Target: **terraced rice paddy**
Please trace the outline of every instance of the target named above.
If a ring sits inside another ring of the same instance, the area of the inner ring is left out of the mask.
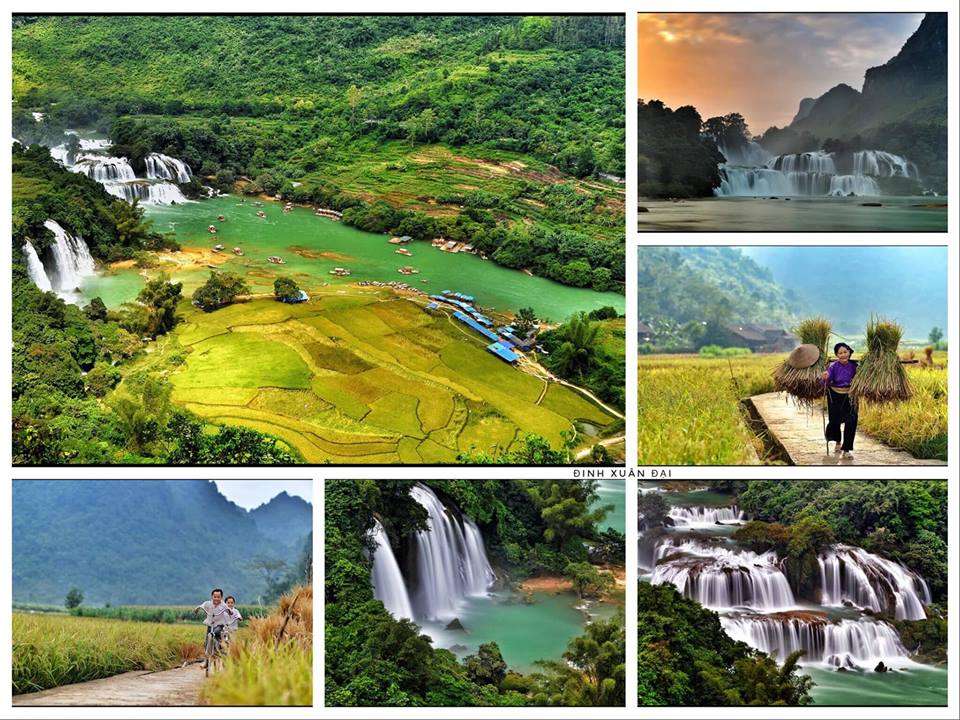
[[[772,371],[785,355],[754,355],[727,359],[707,358],[695,355],[650,355],[640,357],[638,367],[638,456],[640,464],[705,464],[726,465],[757,464],[765,460],[764,444],[746,422],[738,401],[748,396],[773,391]],[[915,364],[905,366],[915,392],[909,401],[883,406],[861,405],[858,431],[894,447],[906,450],[918,458],[947,459],[947,353],[934,353],[934,361],[939,367],[927,370]]]
[[[206,315],[191,307],[170,342],[148,358],[155,365],[174,353],[184,353],[186,360],[170,373],[174,401],[213,423],[243,425],[281,438],[310,463],[454,463],[463,451],[500,454],[530,432],[543,436],[556,448],[563,444],[563,433],[574,433],[576,420],[601,429],[615,420],[610,414],[573,390],[513,368],[485,350],[487,342],[444,314],[427,314],[420,301],[378,288],[333,286],[316,293],[309,302],[290,306],[267,298],[239,304]],[[590,445],[590,438],[580,435],[580,446]]]

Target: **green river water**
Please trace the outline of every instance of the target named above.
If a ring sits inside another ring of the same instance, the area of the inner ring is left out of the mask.
[[[597,480],[597,491],[599,498],[597,506],[613,505],[613,509],[599,525],[600,530],[609,528],[625,533],[625,515],[626,509],[625,480]]]
[[[892,659],[888,664],[897,671],[882,673],[863,671],[840,672],[819,665],[804,665],[800,671],[812,678],[815,684],[811,692],[815,704],[830,706],[879,706],[886,705],[909,706],[935,706],[947,704],[948,675],[946,668],[923,665],[904,659],[900,662]],[[713,506],[730,505],[731,497],[720,493],[695,491],[683,493],[666,492],[663,497],[672,505],[702,505]],[[697,533],[730,538],[737,526],[727,524],[706,528],[697,528]],[[859,612],[853,609],[824,608],[804,603],[802,608],[810,610],[826,610],[830,616],[856,617]],[[649,582],[650,574],[640,569],[641,581]],[[644,487],[654,487],[655,483],[643,482]]]
[[[222,243],[230,259],[221,268],[244,275],[255,292],[272,291],[273,277],[278,274],[294,276],[305,290],[327,283],[352,283],[360,280],[403,281],[432,294],[448,289],[474,295],[481,306],[508,312],[529,305],[543,318],[561,322],[576,311],[588,311],[608,304],[623,314],[625,307],[624,295],[571,287],[503,267],[473,255],[444,253],[425,242],[414,242],[407,246],[413,257],[399,256],[387,236],[368,233],[313,214],[308,208],[296,208],[285,214],[280,203],[267,202],[261,207],[233,195],[173,206],[147,206],[146,214],[158,232],[173,231],[182,247],[207,247]],[[81,288],[85,297],[100,296],[110,308],[133,299],[144,282],[137,269],[110,271],[88,279]],[[189,294],[208,277],[208,267],[184,269],[173,274],[174,279],[184,282],[184,295]],[[339,266],[353,271],[349,278],[330,276],[329,270]],[[407,264],[421,271],[416,276],[399,275],[398,268]],[[292,248],[305,248],[310,254],[325,253],[322,257],[307,258],[297,254]],[[276,254],[286,261],[283,266],[272,265],[265,258]],[[241,247],[245,255],[239,258],[231,253],[233,247]],[[217,225],[218,234],[209,234],[208,225]],[[255,212],[263,210],[267,218],[258,218]],[[225,215],[225,222],[217,222],[217,215]]]
[[[793,197],[788,200],[740,197],[710,198],[678,201],[640,200],[639,205],[648,210],[638,214],[638,230],[643,231],[715,231],[726,232],[749,231],[822,231],[855,232],[860,231],[947,232],[947,197],[884,197],[876,198]],[[883,207],[862,207],[861,202],[881,202]]]
[[[458,615],[466,631],[446,631],[444,623],[422,623],[425,632],[433,638],[435,647],[451,649],[460,658],[476,652],[479,645],[486,642],[496,641],[506,662],[511,669],[526,673],[536,670],[536,660],[559,660],[571,639],[582,634],[587,623],[587,616],[576,607],[577,599],[574,593],[555,594],[542,592],[534,594],[534,603],[530,605],[522,603],[518,596],[506,593],[493,593],[488,597],[469,598]],[[609,618],[616,612],[615,606],[610,604],[594,604],[586,611],[594,618]],[[467,649],[454,648],[457,644]]]

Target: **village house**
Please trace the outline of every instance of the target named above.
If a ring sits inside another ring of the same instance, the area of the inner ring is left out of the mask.
[[[750,323],[728,325],[725,329],[727,334],[726,342],[727,346],[746,347],[756,353],[788,352],[794,349],[798,343],[795,336],[782,328],[774,325]]]

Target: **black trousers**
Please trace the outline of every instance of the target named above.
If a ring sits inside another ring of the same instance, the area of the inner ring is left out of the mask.
[[[858,413],[856,405],[847,394],[839,393],[828,387],[827,391],[828,411],[828,421],[825,432],[825,437],[827,441],[842,443],[842,451],[853,451],[858,419]],[[841,437],[841,424],[844,428]]]

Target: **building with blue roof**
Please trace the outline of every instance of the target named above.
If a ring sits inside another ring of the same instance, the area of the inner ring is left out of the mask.
[[[503,343],[498,341],[487,346],[487,350],[510,364],[514,364],[520,359],[520,355],[519,355],[509,348]]]
[[[497,334],[481,325],[468,315],[459,311],[457,311],[452,314],[455,318],[494,342],[498,342],[500,339]]]

